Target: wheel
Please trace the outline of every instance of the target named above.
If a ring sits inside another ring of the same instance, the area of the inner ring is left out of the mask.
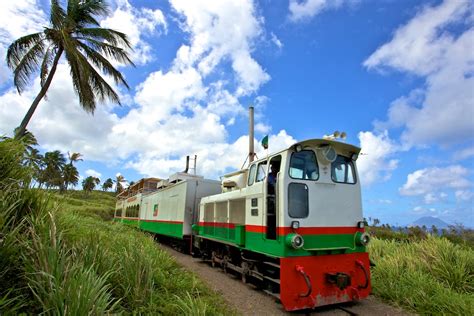
[[[241,279],[243,283],[248,283],[249,280],[248,279],[249,275],[248,277],[249,266],[247,262],[242,262],[241,267],[242,268]]]

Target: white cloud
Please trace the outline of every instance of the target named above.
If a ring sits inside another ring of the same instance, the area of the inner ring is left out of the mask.
[[[272,32],[271,33],[271,39],[272,43],[276,45],[279,49],[282,49],[284,45],[283,44],[279,38]]]
[[[377,135],[372,132],[368,131],[366,132],[361,132],[357,135],[360,141],[361,153],[357,162],[358,170],[360,175],[361,183],[364,185],[371,185],[372,183],[386,181],[391,178],[392,171],[396,169],[398,165],[398,160],[390,158],[399,150],[397,145],[389,138],[387,130]]]
[[[474,76],[474,57],[472,53],[474,38],[474,30],[469,15],[473,8],[472,3],[466,0],[447,0],[435,7],[425,7],[413,18],[406,24],[397,29],[391,41],[378,48],[363,64],[369,69],[379,69],[390,68],[424,77],[426,81],[423,89],[416,89],[407,97],[402,97],[392,103],[388,113],[388,121],[384,123],[376,122],[380,125],[405,127],[401,139],[406,146],[439,144],[445,146],[464,142],[474,136],[474,126],[473,122],[474,112]],[[461,27],[452,28],[453,24]]]
[[[320,13],[324,10],[329,9],[336,9],[340,7],[344,4],[354,5],[360,1],[358,0],[296,0],[290,0],[289,5],[290,16],[289,17],[291,21],[296,22],[309,19],[315,16]]]
[[[42,26],[47,23],[45,12],[41,9],[37,0],[18,0],[14,1],[0,1],[0,21],[3,21],[0,25],[0,56],[2,56],[2,60],[0,63],[0,87],[7,82],[8,78],[12,76],[11,70],[6,66],[5,59],[8,46],[15,40],[28,34],[42,31]]]
[[[256,15],[255,9],[252,1],[248,0],[242,1],[215,1],[211,0],[195,1],[171,0],[172,7],[184,18],[182,28],[191,35],[191,45],[183,45],[179,48],[174,66],[180,69],[196,66],[203,76],[210,74],[222,61],[229,60],[237,78],[238,88],[238,95],[248,95],[258,90],[261,85],[271,78],[251,56],[254,42],[261,37],[263,20]]]
[[[464,149],[463,149],[454,153],[453,155],[453,159],[458,161],[468,159],[474,157],[474,147],[469,147]]]
[[[428,194],[433,194],[446,188],[453,189],[464,189],[470,187],[471,183],[467,178],[469,175],[469,170],[459,165],[452,165],[447,167],[441,168],[436,167],[417,170],[407,176],[407,181],[399,190],[400,194],[404,196],[425,196]]]
[[[455,191],[455,197],[458,202],[467,202],[471,201],[474,196],[474,192],[473,192],[469,190],[459,190]]]
[[[101,179],[102,175],[101,173],[97,171],[92,169],[89,169],[84,172],[87,174],[85,175],[90,176]]]
[[[439,202],[444,200],[449,196],[444,192],[437,193],[435,192],[430,192],[426,194],[425,194],[423,198],[425,204],[431,204]]]
[[[135,64],[145,64],[154,59],[153,58],[151,43],[150,45],[144,38],[155,39],[163,32],[167,33],[167,23],[161,10],[157,9],[153,10],[148,8],[136,8],[130,4],[128,0],[116,0],[115,3],[116,8],[110,16],[101,21],[101,26],[113,29],[127,34],[133,50],[131,57]]]

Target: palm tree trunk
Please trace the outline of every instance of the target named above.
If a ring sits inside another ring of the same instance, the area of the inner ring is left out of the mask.
[[[46,80],[39,93],[34,100],[28,111],[20,124],[17,136],[22,136],[25,134],[26,128],[41,99],[44,97],[51,83],[57,67],[58,63],[63,51],[63,47],[60,47],[54,59],[53,64]]]

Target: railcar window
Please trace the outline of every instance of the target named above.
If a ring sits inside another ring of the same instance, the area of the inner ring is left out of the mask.
[[[254,183],[256,172],[256,166],[257,165],[253,164],[250,169],[248,180],[248,185],[250,186]]]
[[[308,192],[308,188],[306,184],[300,183],[290,183],[288,189],[288,206],[289,216],[293,218],[304,218],[308,217],[309,211]]]
[[[352,184],[356,183],[356,179],[352,160],[350,158],[338,155],[335,161],[331,165],[331,177],[334,182],[341,183],[345,183]]]
[[[304,150],[299,152],[294,152],[291,157],[290,164],[289,173],[290,177],[295,179],[310,180],[319,180],[319,170],[315,154],[312,150]]]
[[[266,177],[266,172],[267,162],[265,161],[260,163],[259,164],[257,170],[257,175],[256,182],[258,182],[263,181]]]

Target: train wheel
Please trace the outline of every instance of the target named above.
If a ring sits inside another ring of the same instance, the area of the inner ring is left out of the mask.
[[[222,263],[223,272],[226,274],[228,274],[229,270],[228,272],[228,267],[227,262],[228,264],[229,258],[226,256],[225,256]]]
[[[242,270],[241,277],[242,282],[246,284],[249,280],[248,279],[249,275],[248,277],[249,266],[247,262],[242,262],[241,266]]]
[[[216,255],[214,251],[213,251],[211,255],[211,265],[214,269],[215,268],[217,264],[215,260]]]

